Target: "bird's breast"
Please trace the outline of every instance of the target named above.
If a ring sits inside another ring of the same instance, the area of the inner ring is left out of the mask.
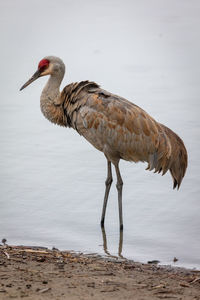
[[[41,110],[46,119],[47,119],[51,122],[58,125],[62,126],[66,126],[66,119],[62,105],[55,105],[52,100],[51,102],[49,99],[43,99],[45,98],[41,99],[40,104]]]

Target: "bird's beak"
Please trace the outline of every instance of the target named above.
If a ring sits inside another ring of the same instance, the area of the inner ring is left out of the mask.
[[[29,85],[34,81],[41,76],[41,71],[38,69],[33,75],[20,89],[20,92],[22,90]]]

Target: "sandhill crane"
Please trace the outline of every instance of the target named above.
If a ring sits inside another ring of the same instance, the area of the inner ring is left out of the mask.
[[[94,82],[84,81],[68,84],[61,93],[59,89],[64,76],[65,70],[65,66],[63,62],[60,58],[52,56],[47,56],[39,62],[38,69],[30,79],[22,86],[20,91],[41,76],[51,75],[42,92],[40,100],[41,110],[45,117],[50,121],[58,125],[73,128],[96,148],[104,153],[107,160],[107,175],[101,222],[103,228],[104,224],[107,202],[111,185],[113,180],[112,175],[111,163],[114,165],[117,178],[117,182],[119,214],[120,229],[123,229],[122,208],[122,189],[123,183],[119,168],[119,163],[120,159],[136,162],[140,161],[148,163],[147,169],[164,174],[170,169],[173,180],[173,188],[179,188],[187,167],[187,152],[183,142],[174,132],[165,126],[157,122],[148,114],[143,109],[123,98],[101,89],[99,85]]]

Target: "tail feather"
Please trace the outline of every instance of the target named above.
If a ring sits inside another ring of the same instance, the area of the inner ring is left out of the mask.
[[[155,174],[156,172],[160,173],[162,170],[162,176],[169,170],[172,176],[173,180],[173,188],[179,189],[181,183],[186,171],[188,158],[187,155],[187,151],[185,147],[183,142],[178,135],[174,133],[171,129],[161,124],[160,125],[164,134],[161,136],[161,140],[156,153],[150,155],[149,159],[149,163],[147,169],[151,170],[155,168]]]

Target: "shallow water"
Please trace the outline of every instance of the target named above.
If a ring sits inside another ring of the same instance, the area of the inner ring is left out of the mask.
[[[0,4],[1,40],[4,47],[0,49],[2,58],[0,114],[0,186],[1,190],[0,211],[0,238],[6,237],[11,244],[29,244],[81,251],[104,253],[102,233],[99,225],[104,193],[104,183],[106,175],[106,162],[103,155],[95,149],[74,131],[54,126],[44,119],[39,109],[39,95],[47,78],[42,78],[20,93],[19,88],[34,72],[38,62],[43,56],[51,54],[60,56],[67,65],[67,73],[64,83],[86,79],[91,79],[101,84],[103,88],[125,97],[142,107],[158,120],[171,128],[181,136],[189,152],[189,167],[179,192],[172,190],[172,181],[169,174],[162,176],[145,171],[146,164],[137,164],[121,161],[121,171],[124,182],[123,199],[124,227],[122,256],[139,261],[159,260],[163,264],[173,264],[173,257],[178,258],[177,266],[193,267],[200,268],[199,211],[200,207],[199,154],[200,143],[199,124],[199,73],[200,23],[198,12],[200,6],[198,1],[170,1],[166,3],[159,1],[127,1],[126,6],[119,1],[83,1],[62,1],[55,3],[47,1],[20,1],[15,3],[8,1]],[[112,256],[118,254],[119,235],[117,194],[114,182],[110,192],[105,225],[108,250]]]

